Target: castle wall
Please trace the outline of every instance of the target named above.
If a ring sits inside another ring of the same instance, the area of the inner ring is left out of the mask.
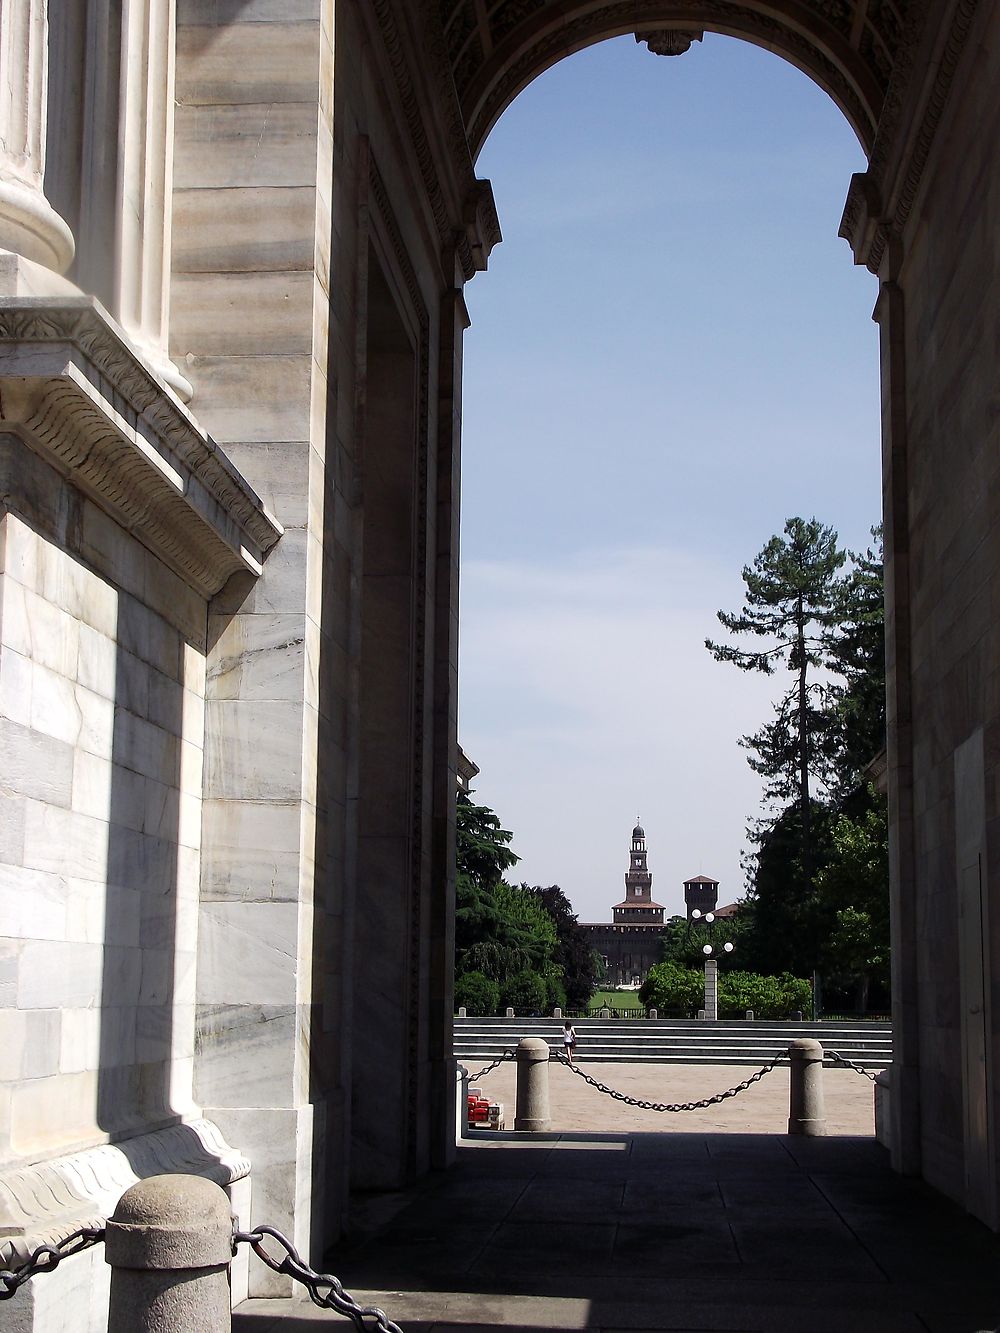
[[[659,942],[663,926],[636,926],[607,923],[581,923],[581,928],[586,932],[591,947],[607,961],[606,983],[615,986],[643,982],[651,966],[660,961]]]

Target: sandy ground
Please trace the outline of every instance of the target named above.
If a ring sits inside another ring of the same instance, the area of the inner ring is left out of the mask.
[[[787,1132],[789,1071],[786,1063],[778,1066],[746,1091],[704,1110],[680,1113],[659,1113],[630,1107],[598,1092],[554,1060],[550,1065],[550,1111],[553,1131],[617,1132],[750,1133],[770,1134]],[[710,1065],[588,1063],[585,1056],[577,1062],[593,1078],[628,1095],[650,1101],[668,1103],[699,1100],[737,1085],[756,1071],[750,1066]],[[874,1134],[874,1097],[872,1081],[851,1070],[831,1066],[823,1071],[828,1134],[869,1135]],[[513,1129],[516,1073],[513,1063],[507,1063],[474,1084],[486,1097],[504,1103],[507,1129]]]

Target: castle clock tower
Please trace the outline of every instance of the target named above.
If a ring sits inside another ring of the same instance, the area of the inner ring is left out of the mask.
[[[625,896],[623,901],[613,906],[613,919],[615,923],[663,926],[664,907],[653,901],[651,894],[652,876],[648,868],[645,832],[638,822],[632,832],[629,865],[625,875]]]

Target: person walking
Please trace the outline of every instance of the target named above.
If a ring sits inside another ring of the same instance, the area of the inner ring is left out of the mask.
[[[569,1065],[573,1066],[573,1055],[576,1043],[576,1035],[574,1027],[570,1021],[566,1020],[564,1024],[563,1036],[564,1050]]]

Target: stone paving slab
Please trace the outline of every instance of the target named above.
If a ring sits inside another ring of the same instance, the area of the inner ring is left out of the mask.
[[[327,1265],[362,1302],[379,1304],[409,1333],[479,1333],[483,1330],[599,1330],[604,1333],[985,1333],[1000,1329],[1000,1239],[924,1185],[895,1176],[872,1134],[872,1085],[851,1071],[831,1070],[826,1076],[828,1118],[836,1133],[812,1140],[787,1137],[787,1073],[780,1068],[742,1095],[707,1111],[668,1116],[622,1108],[561,1068],[552,1069],[552,1132],[545,1135],[480,1133],[461,1147],[456,1165],[407,1193],[376,1197],[359,1207],[359,1232],[328,1255]],[[689,1100],[744,1078],[744,1069],[604,1065],[603,1080],[653,1100]],[[235,1333],[304,1333],[344,1321],[300,1301],[247,1301],[234,1316]]]

